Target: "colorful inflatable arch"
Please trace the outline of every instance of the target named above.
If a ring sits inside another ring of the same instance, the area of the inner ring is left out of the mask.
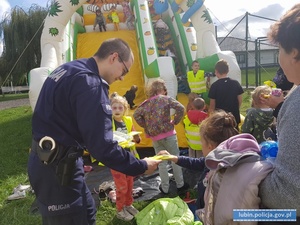
[[[186,105],[187,101],[187,95],[180,92],[180,83],[178,78],[184,77],[194,59],[201,63],[201,68],[207,72],[214,72],[214,65],[221,58],[228,61],[230,68],[229,77],[241,81],[241,72],[233,52],[229,51],[221,51],[215,39],[215,30],[210,16],[202,0],[191,1],[185,0],[153,0],[131,0],[130,4],[135,17],[134,30],[127,28],[121,4],[123,0],[56,0],[52,5],[46,18],[41,38],[41,45],[42,57],[40,67],[30,71],[30,87],[29,96],[32,109],[34,109],[41,87],[45,79],[55,68],[63,63],[79,58],[91,57],[103,41],[112,37],[120,37],[127,41],[132,49],[135,56],[135,61],[129,73],[123,82],[116,82],[109,88],[112,92],[116,91],[122,96],[134,84],[138,86],[136,104],[140,104],[145,99],[144,88],[145,84],[155,78],[161,77],[166,82],[169,95],[177,99]],[[112,22],[107,19],[107,32],[99,32],[99,28],[93,29],[96,10],[100,8],[106,18],[112,5],[116,6],[120,19],[120,30],[115,32]],[[178,124],[176,128],[180,147],[187,147],[183,124]],[[176,53],[176,58],[164,55],[169,46],[173,46]],[[138,147],[150,147],[152,142],[143,136],[143,140]],[[142,130],[136,123],[136,130]]]

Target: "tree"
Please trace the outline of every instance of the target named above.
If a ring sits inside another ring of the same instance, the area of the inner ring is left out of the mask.
[[[47,9],[37,5],[34,3],[26,13],[22,8],[17,6],[12,9],[9,15],[4,18],[0,24],[0,34],[2,31],[3,37],[3,52],[0,58],[0,84],[1,86],[10,81],[15,85],[19,85],[23,84],[29,71],[34,68],[39,67],[41,58],[40,39],[44,20],[47,14]]]

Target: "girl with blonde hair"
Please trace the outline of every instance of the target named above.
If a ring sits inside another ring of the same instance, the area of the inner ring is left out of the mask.
[[[133,189],[133,181],[134,177],[122,173],[115,170],[111,169],[112,174],[116,188],[116,198],[117,218],[121,219],[125,221],[131,221],[138,212],[138,210],[132,205],[133,201],[132,191]],[[111,96],[110,101],[111,99],[111,105],[113,117],[112,123],[113,131],[116,131],[127,134],[134,130],[133,124],[132,117],[126,115],[129,107],[127,100],[123,97],[114,92]],[[138,158],[139,158],[134,146],[129,147],[124,149],[129,151]],[[132,140],[136,143],[140,142],[140,135],[134,135]]]
[[[144,128],[147,137],[151,138],[155,152],[157,153],[162,150],[168,150],[170,153],[179,156],[179,151],[178,142],[174,126],[180,122],[184,115],[184,107],[181,103],[169,96],[167,96],[167,89],[165,83],[162,79],[156,79],[148,85],[146,90],[148,99],[138,106],[133,115],[134,118],[139,125]],[[169,177],[166,160],[159,165],[159,171],[161,182],[159,189],[163,194],[167,194],[169,191]],[[188,189],[188,185],[184,181],[181,167],[173,163],[172,164],[173,172],[176,183],[177,189],[179,193],[183,192]],[[171,118],[170,112],[171,108],[175,110],[174,119]]]

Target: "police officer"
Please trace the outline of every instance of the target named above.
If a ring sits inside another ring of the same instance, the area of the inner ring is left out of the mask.
[[[104,41],[93,57],[77,60],[63,64],[53,71],[45,81],[40,93],[32,118],[32,131],[33,135],[32,150],[29,157],[28,168],[29,179],[37,198],[44,225],[96,225],[96,210],[94,201],[84,179],[84,175],[82,155],[83,145],[87,148],[92,156],[114,170],[133,176],[144,174],[150,174],[156,169],[160,161],[147,158],[140,160],[136,159],[133,155],[121,148],[116,141],[113,141],[112,122],[112,113],[108,96],[109,85],[118,80],[123,80],[133,63],[134,57],[129,45],[121,39],[115,38]]]

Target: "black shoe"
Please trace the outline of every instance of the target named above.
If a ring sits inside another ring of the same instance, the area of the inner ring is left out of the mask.
[[[159,189],[161,193],[165,195],[169,194],[169,192],[164,192],[161,186],[162,185],[159,185]]]
[[[190,187],[188,183],[184,183],[184,184],[181,188],[177,188],[177,192],[181,194],[186,192],[189,188]]]

